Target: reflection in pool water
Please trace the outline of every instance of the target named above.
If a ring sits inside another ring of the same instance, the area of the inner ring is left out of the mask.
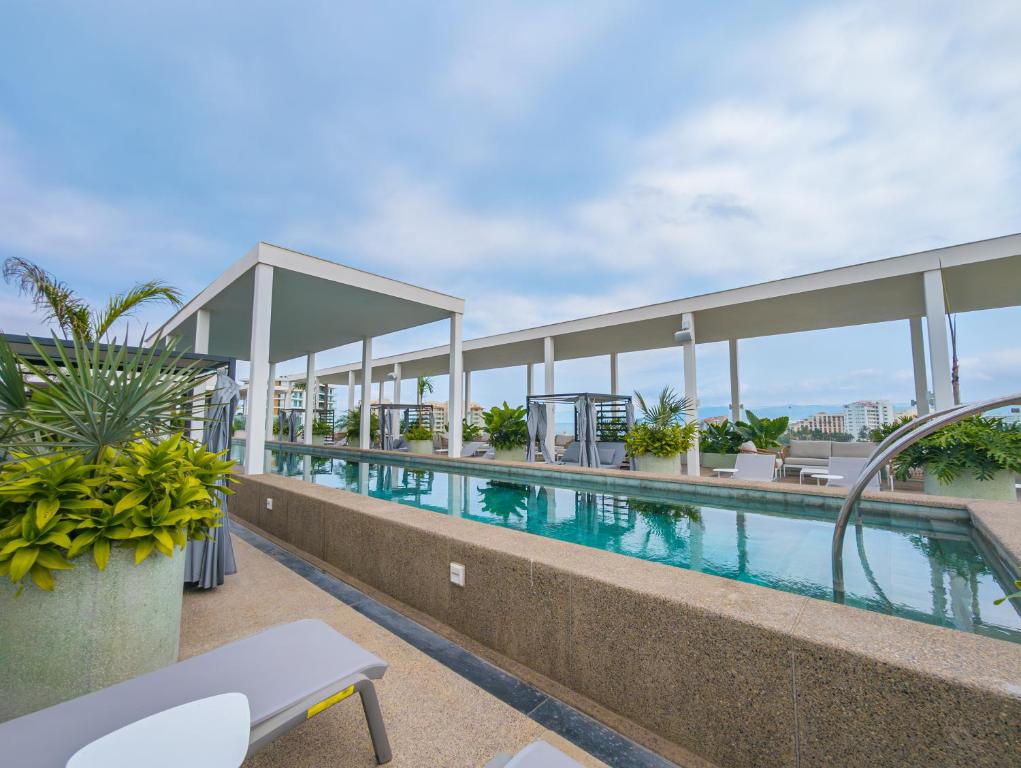
[[[379,464],[275,450],[268,465],[270,471],[406,505],[626,555],[831,601],[830,551],[833,517],[817,509],[783,507],[702,497],[611,493],[573,484],[556,486],[486,476],[482,468],[469,474],[450,473],[408,462]],[[888,518],[861,525],[845,541],[847,604],[874,611],[1021,642],[1021,608],[1015,600],[996,607],[994,600],[1004,594],[1004,585],[972,538],[969,525],[941,523],[938,528],[918,519]]]

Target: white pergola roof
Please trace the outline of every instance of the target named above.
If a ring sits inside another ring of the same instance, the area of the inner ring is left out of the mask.
[[[465,300],[287,249],[262,241],[178,311],[152,338],[167,335],[179,337],[187,347],[194,343],[198,311],[209,311],[209,332],[208,353],[248,360],[251,344],[254,272],[257,263],[274,267],[269,350],[269,363],[276,363],[443,319],[464,311]]]
[[[1021,305],[1021,233],[997,238],[932,250],[625,310],[463,341],[464,370],[475,371],[543,362],[545,337],[552,338],[556,361],[677,346],[673,334],[679,330],[682,314],[694,313],[699,344],[907,319],[925,315],[922,273],[941,269],[950,311],[962,312]],[[372,382],[384,381],[396,363],[400,363],[402,378],[446,374],[450,349],[445,345],[374,360]],[[319,382],[347,385],[349,372],[355,372],[355,382],[360,384],[360,364],[352,363],[320,370]],[[285,378],[303,381],[304,374]]]

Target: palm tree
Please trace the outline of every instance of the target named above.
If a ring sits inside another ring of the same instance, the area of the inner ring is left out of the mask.
[[[47,322],[54,321],[66,337],[77,338],[87,343],[103,340],[118,320],[131,316],[143,305],[155,302],[166,302],[178,308],[182,303],[181,294],[177,289],[159,280],[141,282],[124,292],[110,296],[102,310],[93,309],[66,284],[33,262],[16,256],[5,259],[2,278],[8,283],[17,285],[20,293],[31,295],[35,309],[43,311]]]
[[[422,406],[424,394],[435,392],[432,381],[429,377],[419,376],[417,379],[417,404]]]

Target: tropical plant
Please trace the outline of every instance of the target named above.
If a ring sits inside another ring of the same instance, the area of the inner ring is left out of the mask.
[[[352,440],[357,441],[360,434],[361,418],[360,420],[361,409],[359,407],[352,410],[348,411],[343,420],[343,427],[347,436],[349,445],[352,445]],[[379,435],[379,419],[378,414],[374,411],[370,411],[370,441],[374,441],[378,439]]]
[[[699,431],[699,438],[700,450],[705,453],[728,454],[737,454],[744,439],[731,422],[725,419],[720,422],[703,422]]]
[[[493,479],[477,489],[480,499],[480,510],[507,519],[512,514],[517,517],[522,517],[528,510],[528,486],[524,484]]]
[[[1006,600],[1011,599],[1021,600],[1021,580],[1015,580],[1014,585],[1018,590],[1018,591],[1008,594],[1001,598],[994,600],[995,605],[1002,605]]]
[[[683,423],[686,414],[690,412],[692,405],[689,398],[678,396],[671,387],[664,387],[655,402],[649,404],[640,393],[635,392],[639,410],[641,415],[639,421],[625,436],[625,444],[628,455],[632,457],[650,455],[667,458],[683,453],[693,445],[697,435],[697,426],[694,422],[687,424]]]
[[[607,442],[618,442],[623,440],[627,431],[627,420],[622,417],[616,416],[605,420],[597,422],[597,440]]]
[[[486,430],[490,437],[490,442],[493,447],[501,450],[519,448],[528,444],[528,429],[525,416],[526,412],[525,407],[511,407],[505,400],[501,407],[495,406],[483,413]]]
[[[313,419],[312,426],[312,434],[319,436],[327,436],[333,434],[333,425],[328,419]]]
[[[434,386],[431,378],[423,376],[419,376],[416,383],[417,391],[417,404],[420,405],[423,403],[424,395],[430,393],[434,393]]]
[[[974,475],[980,480],[989,480],[1000,471],[1021,473],[1021,425],[1005,423],[1002,418],[974,416],[942,428],[936,432],[910,445],[893,460],[895,475],[900,480],[908,479],[912,468],[923,468],[936,476],[940,483],[948,484],[961,475]]]
[[[408,429],[405,434],[405,438],[409,441],[423,441],[432,440],[432,433],[426,426],[417,423]]]
[[[482,430],[480,426],[470,422],[465,418],[462,422],[462,437],[464,442],[473,442],[481,440]]]
[[[182,304],[181,294],[177,289],[159,280],[141,282],[124,292],[109,297],[104,308],[93,309],[67,285],[33,262],[17,257],[11,257],[4,260],[3,275],[6,282],[16,284],[20,293],[30,295],[36,309],[43,311],[47,322],[54,321],[66,337],[90,342],[104,339],[118,321],[132,315],[144,305],[163,301],[176,307]]]
[[[746,410],[747,421],[737,421],[734,426],[744,441],[751,441],[758,450],[769,450],[780,446],[780,438],[787,430],[789,423],[789,417],[785,416],[772,418],[764,417],[757,417],[751,410]]]
[[[895,419],[890,423],[869,430],[868,439],[879,444],[891,434],[905,424],[913,420],[914,417],[910,415],[905,415]]]

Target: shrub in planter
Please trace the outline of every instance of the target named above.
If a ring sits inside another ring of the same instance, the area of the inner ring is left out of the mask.
[[[6,693],[0,700],[0,721],[132,677],[176,660],[186,540],[203,538],[220,516],[217,502],[233,464],[169,431],[180,413],[191,413],[197,387],[207,376],[183,364],[172,347],[131,351],[114,343],[105,349],[76,342],[53,359],[36,343],[39,364],[19,357],[0,339],[0,452],[6,458],[0,467],[0,576],[0,672]]]
[[[505,400],[501,407],[495,406],[483,414],[487,432],[490,437],[490,443],[494,449],[495,459],[502,461],[521,461],[524,457],[523,452],[528,442],[528,429],[525,415],[527,410],[523,407],[510,407]]]
[[[415,425],[406,430],[405,437],[409,445],[409,452],[419,454],[433,454],[433,436],[431,431],[423,425]]]
[[[925,472],[924,485],[927,494],[1012,501],[1016,499],[1013,476],[1021,471],[1021,425],[1008,425],[1002,419],[974,416],[945,427],[911,445],[894,459],[895,478],[908,479],[911,469],[920,468]]]
[[[360,431],[360,407],[347,412],[344,421],[344,427],[347,438],[347,444],[350,446],[357,446],[359,441]],[[370,443],[373,443],[379,439],[379,419],[377,411],[370,411]]]
[[[735,465],[736,457],[744,438],[731,422],[725,419],[718,423],[703,423],[699,430],[699,436],[700,456],[702,465],[711,469],[724,468],[731,468]]]
[[[737,421],[733,426],[743,441],[751,441],[759,451],[770,451],[781,447],[780,438],[787,430],[789,425],[789,417],[785,416],[773,418],[763,417],[759,418],[752,411],[747,410],[747,421]]]
[[[482,438],[482,430],[480,426],[476,424],[469,423],[466,419],[462,419],[462,439],[464,443],[473,442],[479,442]]]
[[[676,474],[680,474],[680,454],[688,450],[694,443],[697,437],[697,427],[695,423],[683,424],[684,415],[691,409],[691,402],[686,398],[676,395],[672,388],[664,387],[655,403],[649,404],[640,393],[635,392],[641,416],[640,421],[625,435],[625,445],[628,456],[636,460],[638,470],[643,471]]]

